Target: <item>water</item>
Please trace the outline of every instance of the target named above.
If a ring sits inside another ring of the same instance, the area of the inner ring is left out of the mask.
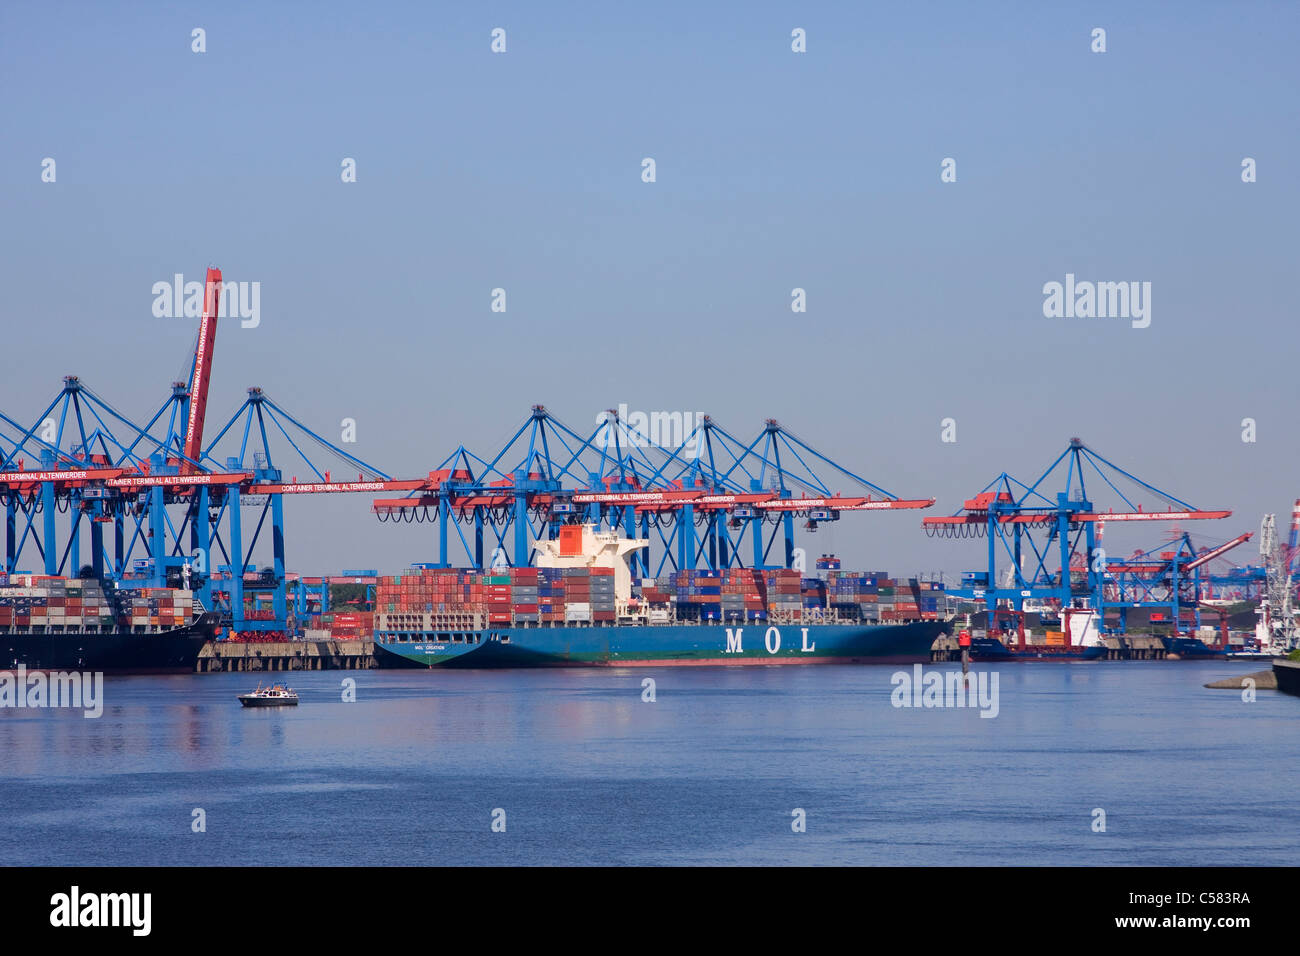
[[[287,675],[303,699],[297,709],[243,710],[234,698],[257,683],[250,675],[107,678],[105,714],[94,720],[69,711],[0,710],[0,799],[6,831],[0,863],[89,865],[402,864],[1294,864],[1300,856],[1300,819],[1293,802],[1300,783],[1300,700],[1269,691],[1244,704],[1239,692],[1203,689],[1206,681],[1261,669],[1260,663],[1125,663],[1000,665],[998,717],[982,719],[975,710],[895,709],[890,702],[892,667],[833,666],[598,670],[325,672]],[[357,702],[341,702],[341,681],[356,679]],[[1093,808],[1106,810],[1106,833],[1092,832]],[[505,809],[506,833],[491,832],[493,809]],[[657,701],[641,701],[646,676],[657,681]],[[807,832],[792,832],[793,809],[806,811]],[[206,833],[190,831],[195,807],[206,813]]]

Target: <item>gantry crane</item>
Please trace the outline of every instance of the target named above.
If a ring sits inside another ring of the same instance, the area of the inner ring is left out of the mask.
[[[984,602],[991,613],[1001,607],[1023,613],[1026,602],[1035,602],[1062,611],[1086,608],[1096,613],[1099,626],[1104,626],[1108,560],[1099,546],[1099,526],[1119,522],[1178,521],[1227,518],[1231,510],[1201,510],[1157,488],[1106,459],[1075,437],[1038,478],[1027,485],[1003,472],[952,516],[923,518],[923,530],[934,538],[987,538],[986,569],[964,573],[962,587],[948,591],[952,595]],[[1087,489],[1091,478],[1099,481],[1123,502],[1123,510],[1098,511]],[[1158,510],[1146,510],[1134,499],[1144,494],[1159,502]],[[1064,483],[1056,490],[1047,490],[1053,476]],[[1119,484],[1134,485],[1138,491],[1125,495]],[[999,578],[999,567],[1005,562],[1006,579]]]
[[[458,535],[469,565],[480,568],[499,562],[518,567],[531,563],[535,540],[556,538],[560,525],[584,522],[662,544],[658,564],[652,564],[649,546],[634,555],[633,570],[645,575],[676,569],[741,567],[753,568],[796,565],[794,522],[799,517],[811,531],[820,523],[840,520],[841,513],[930,507],[935,499],[902,499],[835,463],[770,418],[753,441],[739,442],[707,415],[666,443],[609,409],[591,433],[583,435],[563,424],[540,404],[504,446],[490,457],[481,457],[460,446],[429,475],[429,486],[403,498],[377,499],[372,506],[380,521],[436,523],[438,567],[452,566],[451,534]],[[816,462],[837,479],[857,486],[865,494],[840,495],[808,463]],[[779,565],[771,561],[777,540],[783,544]],[[472,527],[472,541],[460,528]],[[491,543],[496,560],[484,552]]]

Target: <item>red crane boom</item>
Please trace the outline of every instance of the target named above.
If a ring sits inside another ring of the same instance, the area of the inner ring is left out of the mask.
[[[202,438],[215,341],[217,318],[222,282],[221,269],[208,267],[205,279],[204,310],[200,326],[190,384],[189,412],[186,427],[183,454],[188,461],[182,462],[181,474],[192,474],[196,469],[190,461],[197,462],[202,454]]]

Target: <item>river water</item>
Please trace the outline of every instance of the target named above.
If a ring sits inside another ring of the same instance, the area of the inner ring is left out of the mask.
[[[885,666],[320,672],[285,675],[303,699],[299,707],[246,711],[235,699],[258,682],[247,674],[105,678],[103,716],[88,720],[77,710],[0,709],[0,801],[5,827],[0,863],[85,865],[412,864],[1147,864],[1294,864],[1300,861],[1300,700],[1267,690],[1244,702],[1241,692],[1203,689],[1205,681],[1261,669],[1258,663],[1094,662],[980,666],[997,683],[996,716],[982,717],[979,707],[899,707],[894,675],[913,669]],[[355,701],[343,700],[348,679],[355,680]]]

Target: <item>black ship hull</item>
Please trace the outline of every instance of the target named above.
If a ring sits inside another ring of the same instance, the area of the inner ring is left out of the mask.
[[[1300,662],[1287,660],[1274,660],[1272,669],[1277,682],[1278,690],[1284,693],[1300,696]]]
[[[34,633],[12,629],[0,632],[0,669],[11,669],[23,665],[27,670],[62,671],[91,671],[122,674],[171,673],[193,673],[203,644],[216,637],[218,614],[205,613],[189,626],[155,633],[139,634],[122,629],[97,633]]]

